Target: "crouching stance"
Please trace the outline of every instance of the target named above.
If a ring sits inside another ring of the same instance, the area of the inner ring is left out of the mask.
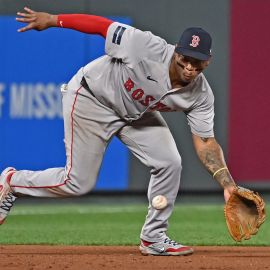
[[[213,124],[214,114],[214,98],[213,93],[202,71],[208,66],[211,56],[211,36],[201,28],[189,28],[185,30],[176,46],[168,44],[165,40],[148,32],[98,16],[79,14],[67,14],[53,15],[25,8],[24,14],[19,11],[17,21],[28,24],[18,31],[23,32],[31,29],[44,30],[50,27],[69,28],[89,34],[99,34],[105,38],[105,55],[81,68],[62,89],[66,156],[66,166],[62,168],[54,168],[41,171],[17,171],[13,168],[5,169],[1,176],[0,223],[3,223],[17,197],[21,194],[39,197],[53,197],[76,196],[89,192],[95,185],[101,162],[107,145],[113,136],[117,136],[143,164],[149,167],[151,175],[148,190],[149,210],[140,235],[141,243],[139,248],[143,255],[185,255],[193,253],[193,248],[182,245],[168,237],[167,232],[169,216],[171,216],[180,184],[181,170],[181,158],[171,133],[160,112],[183,111],[187,117],[197,154],[206,168],[220,184],[224,190],[225,200],[228,200],[235,184],[226,166],[221,148],[214,138]],[[166,208],[155,209],[150,202],[158,195],[163,195],[167,201]]]

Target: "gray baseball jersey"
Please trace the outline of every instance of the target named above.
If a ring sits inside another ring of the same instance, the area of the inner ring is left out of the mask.
[[[169,67],[174,51],[174,46],[169,44],[163,39],[154,35],[150,32],[144,32],[133,27],[116,22],[113,22],[108,29],[105,47],[106,56],[101,57],[85,66],[82,70],[86,79],[88,85],[98,100],[103,104],[113,109],[118,115],[126,120],[130,121],[140,119],[145,112],[154,110],[161,111],[185,111],[192,133],[205,137],[210,137],[214,135],[213,129],[214,107],[214,97],[211,89],[205,77],[202,73],[190,84],[180,89],[172,89],[169,74]]]
[[[180,89],[172,89],[169,74],[169,67],[175,48],[150,32],[144,32],[129,26],[115,22],[111,24],[108,30],[105,47],[106,55],[81,68],[68,84],[63,87],[63,112],[65,135],[65,145],[67,157],[66,166],[61,168],[52,168],[41,171],[31,171],[25,170],[17,171],[12,177],[11,186],[14,193],[43,197],[75,196],[87,193],[95,186],[96,180],[105,150],[113,135],[117,135],[120,140],[127,146],[138,159],[150,168],[151,177],[148,188],[149,209],[140,237],[149,242],[157,242],[165,238],[168,225],[168,220],[172,212],[179,187],[182,167],[181,158],[172,135],[166,123],[158,111],[185,111],[192,132],[197,135],[205,137],[213,136],[214,99],[211,89],[202,73],[187,86]],[[154,197],[161,194],[168,199],[168,206],[163,211],[157,211],[152,207],[151,202]],[[82,85],[83,77],[89,86]]]

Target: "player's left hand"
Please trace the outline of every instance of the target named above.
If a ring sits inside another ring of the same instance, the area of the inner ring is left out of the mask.
[[[18,32],[24,32],[30,30],[36,30],[41,31],[46,29],[50,27],[57,26],[57,17],[58,16],[43,12],[37,12],[27,7],[24,8],[25,12],[17,12],[17,15],[21,17],[16,17],[16,21],[26,23],[28,24],[26,26],[19,29],[18,28]]]
[[[257,233],[260,227],[264,222],[266,218],[265,205],[263,198],[256,192],[242,187],[237,186],[234,190],[229,199],[226,203],[224,208],[224,212],[227,225],[230,234],[232,238],[236,241],[240,241],[243,239],[247,240]]]
[[[231,195],[236,187],[237,186],[234,185],[224,188],[224,199],[226,203],[227,203],[227,202],[229,199]]]

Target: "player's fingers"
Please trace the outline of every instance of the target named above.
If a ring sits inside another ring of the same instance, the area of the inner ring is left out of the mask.
[[[18,29],[17,32],[21,32],[19,33],[24,32],[29,30],[31,29],[28,29],[25,27]]]
[[[28,23],[32,22],[36,20],[36,17],[31,17],[33,18],[16,18],[16,21],[21,22]]]
[[[25,18],[29,18],[33,17],[34,14],[30,14],[21,12],[17,12],[17,15]]]
[[[35,12],[35,11],[27,7],[24,7],[24,10],[31,14],[34,14]]]
[[[17,30],[19,32],[23,32],[34,29],[34,26],[31,24],[28,25]]]

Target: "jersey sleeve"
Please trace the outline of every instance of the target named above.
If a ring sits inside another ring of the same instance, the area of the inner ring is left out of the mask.
[[[187,117],[188,123],[190,127],[192,133],[198,136],[206,138],[210,137],[214,137],[214,96],[211,88],[205,78],[204,77],[203,84],[203,90],[198,100],[195,104],[193,109],[192,109],[187,112],[185,112]]]
[[[167,44],[165,40],[159,37],[154,35],[148,31],[142,31],[131,26],[123,24],[117,22],[113,22],[108,28],[105,46],[105,50],[106,54],[114,58],[120,59],[126,64],[131,67],[139,63],[141,60],[146,58],[157,61],[162,61],[165,59],[168,48]]]
[[[113,21],[103,17],[93,15],[83,14],[59,14],[57,17],[57,26],[59,27],[73,29],[84,33],[93,34],[97,34],[102,35],[105,39],[107,32],[108,28],[113,22]]]

